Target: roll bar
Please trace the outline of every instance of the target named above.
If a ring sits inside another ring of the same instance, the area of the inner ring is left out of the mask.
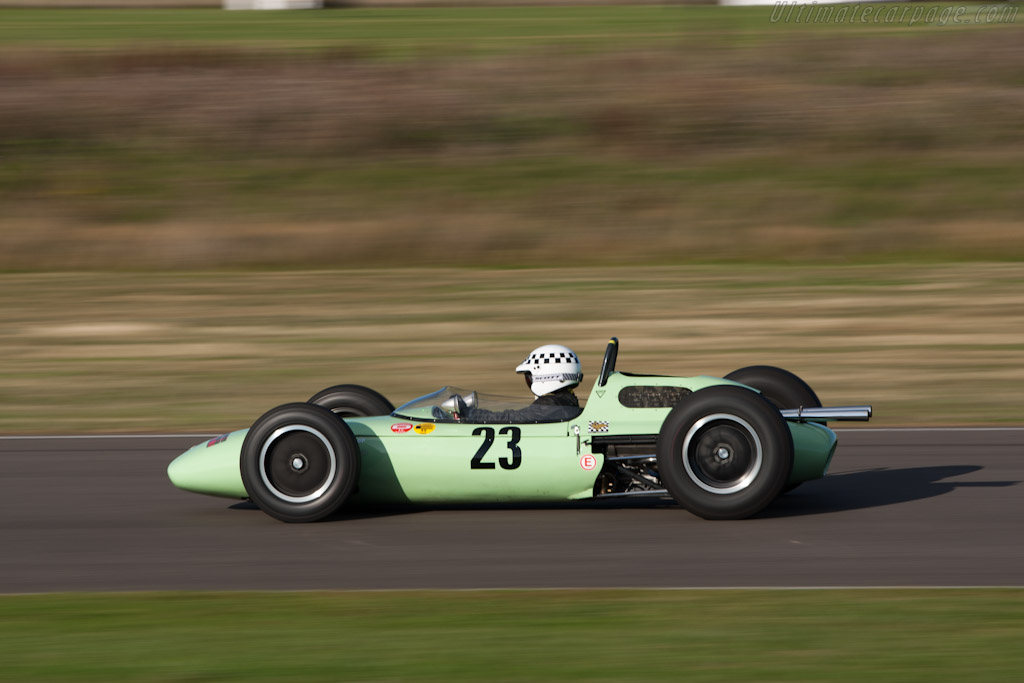
[[[597,386],[602,387],[606,384],[610,374],[614,371],[617,357],[618,347],[618,338],[612,337],[607,346],[602,365],[598,379]]]

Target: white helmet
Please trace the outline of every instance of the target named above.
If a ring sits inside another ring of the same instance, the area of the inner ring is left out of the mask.
[[[516,373],[527,373],[527,382],[535,396],[542,396],[566,387],[574,387],[582,381],[581,365],[577,356],[572,350],[565,346],[554,344],[549,344],[534,349],[516,369]]]

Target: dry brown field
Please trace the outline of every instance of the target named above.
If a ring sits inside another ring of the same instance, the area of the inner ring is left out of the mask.
[[[42,433],[190,431],[217,432],[244,427],[273,405],[306,398],[332,383],[362,383],[383,392],[397,404],[448,384],[515,396],[526,391],[512,369],[531,348],[546,341],[569,344],[584,358],[584,396],[588,393],[609,335],[621,339],[620,370],[678,375],[725,374],[741,366],[764,363],[786,367],[806,378],[827,404],[873,403],[877,425],[970,425],[1021,424],[1024,409],[1024,267],[1013,264],[957,264],[936,266],[758,267],[701,266],[594,269],[487,270],[453,269],[223,273],[48,273],[0,275],[0,358],[0,433]]]

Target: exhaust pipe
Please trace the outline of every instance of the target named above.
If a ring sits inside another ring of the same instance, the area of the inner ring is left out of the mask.
[[[828,421],[869,421],[872,415],[872,406],[868,405],[860,406],[820,407],[789,409],[779,410],[783,417],[788,420],[821,422]]]

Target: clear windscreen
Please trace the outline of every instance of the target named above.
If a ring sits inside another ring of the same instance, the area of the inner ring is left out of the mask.
[[[464,401],[471,401],[471,396],[475,396],[476,403],[469,407],[480,408],[491,411],[500,411],[525,408],[533,403],[534,397],[511,397],[480,393],[472,390],[455,387],[447,386],[439,390],[412,400],[396,408],[392,415],[408,419],[432,421],[438,419],[439,415],[437,411],[442,410],[441,404],[456,394],[462,397]]]

